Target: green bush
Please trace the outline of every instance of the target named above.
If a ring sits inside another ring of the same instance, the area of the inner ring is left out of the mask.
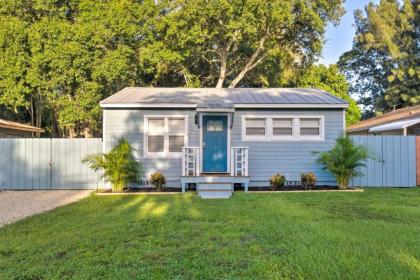
[[[306,189],[310,189],[314,187],[317,181],[317,178],[315,174],[311,172],[307,172],[309,173],[302,173],[301,176],[301,180],[302,186]]]
[[[278,174],[276,174],[272,176],[271,177],[269,180],[270,185],[270,189],[274,191],[274,190],[278,190],[283,186],[284,186],[286,179],[284,175]]]
[[[330,151],[322,152],[314,152],[319,155],[318,162],[324,165],[326,170],[332,173],[336,179],[339,189],[347,189],[349,183],[352,178],[363,175],[359,171],[358,173],[357,168],[366,166],[365,160],[369,158],[369,152],[364,146],[355,144],[349,136],[342,136],[337,139],[334,147]]]
[[[111,183],[113,191],[122,191],[133,183],[140,183],[142,175],[142,167],[140,162],[138,162],[133,153],[133,149],[127,140],[123,138],[118,140],[117,145],[113,147],[110,152],[103,154],[97,154],[89,155],[81,161],[87,164],[92,169],[96,171],[103,170],[102,177]]]
[[[157,191],[163,191],[166,185],[166,178],[163,174],[159,172],[156,172],[150,175],[150,177],[149,182],[155,187]]]

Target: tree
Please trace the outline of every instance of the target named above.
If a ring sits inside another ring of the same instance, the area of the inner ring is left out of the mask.
[[[314,65],[309,68],[298,81],[298,87],[309,87],[322,89],[328,92],[349,102],[349,107],[346,112],[346,124],[352,124],[358,122],[360,119],[361,114],[360,109],[353,98],[349,95],[349,84],[346,80],[345,76],[339,73],[339,68],[335,65],[326,66],[324,65]]]
[[[99,101],[127,86],[182,86],[193,87],[280,86],[290,83],[291,79],[311,65],[320,52],[326,25],[331,22],[337,23],[343,12],[343,0],[297,0],[293,1],[279,0],[270,1],[260,0],[216,0],[212,1],[200,0],[108,0],[104,1],[82,0],[5,0],[0,2],[0,105],[36,126],[45,128],[50,136],[87,137],[100,134],[101,123]]]
[[[352,50],[340,56],[339,66],[346,76],[352,83],[351,92],[360,97],[360,101],[371,110],[380,113],[403,107],[420,104],[420,28],[419,24],[420,18],[420,5],[418,0],[405,0],[402,5],[396,0],[383,0],[377,5],[370,3],[365,9],[365,14],[359,10],[355,12],[356,32]]]
[[[321,49],[326,25],[330,22],[337,23],[343,13],[342,0],[324,1],[318,0],[309,2],[302,0],[293,1],[277,0],[272,1],[258,0],[234,0],[230,1],[218,0],[213,1],[199,0],[179,0],[170,2],[153,31],[157,36],[148,36],[149,40],[140,51],[141,64],[150,76],[152,84],[162,84],[169,80],[171,84],[191,86],[230,87],[268,83],[278,82],[278,70],[284,60],[292,60],[294,65],[300,67],[311,63]],[[265,70],[277,71],[274,75]]]
[[[72,137],[98,135],[100,131],[100,116],[99,101],[126,86],[138,84],[138,44],[144,20],[148,17],[149,11],[145,10],[143,5],[137,1],[93,1],[89,0],[49,1],[36,0],[32,1],[19,0],[13,1],[0,1],[0,103],[15,110],[29,113],[32,124],[38,127],[45,126],[52,135],[70,136]],[[153,9],[153,3],[146,8]]]

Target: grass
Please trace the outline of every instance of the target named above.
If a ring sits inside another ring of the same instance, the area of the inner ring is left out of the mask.
[[[202,200],[194,195],[126,196],[90,197],[79,202],[42,214],[31,217],[0,229],[0,279],[87,279],[91,278],[112,279],[273,279],[287,278],[332,279],[420,279],[420,189],[395,189],[379,190],[369,189],[361,193],[287,193],[253,194],[235,193],[234,197],[226,200]]]

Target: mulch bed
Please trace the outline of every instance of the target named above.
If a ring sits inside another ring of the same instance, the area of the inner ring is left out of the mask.
[[[180,192],[183,190],[180,188],[165,188],[164,190],[160,191],[158,191],[154,188],[144,187],[146,188],[133,188],[127,189],[121,192],[113,192],[112,189],[108,189],[103,191],[102,193],[153,193],[176,192]]]
[[[111,189],[107,189],[100,192],[101,193],[108,194],[106,193],[118,194],[153,193],[167,193],[182,192],[182,188],[166,188],[162,191],[158,191],[154,188],[146,187],[144,188],[133,188],[127,189],[121,192],[114,192],[113,193]],[[300,185],[286,185],[274,191],[279,192],[283,191],[285,192],[298,191],[300,192],[305,191],[311,192],[309,191],[322,191],[335,190],[339,190],[338,186],[330,186],[324,185],[312,187],[311,189],[306,189]],[[248,187],[249,192],[275,192],[268,187]],[[244,191],[244,188],[240,186],[235,184],[234,191]],[[350,188],[349,186],[348,190],[351,191],[357,190],[357,188]],[[189,189],[185,191],[195,191],[195,189]]]
[[[330,186],[324,185],[312,187],[311,189],[306,189],[302,186],[298,185],[294,186],[291,186],[287,185],[289,186],[284,186],[275,191],[289,191],[287,192],[294,191],[315,191],[334,190],[339,190],[338,186]],[[249,187],[249,189],[247,189],[251,192],[254,191],[274,191],[268,187]],[[355,190],[355,188],[350,188],[349,186],[348,190]]]

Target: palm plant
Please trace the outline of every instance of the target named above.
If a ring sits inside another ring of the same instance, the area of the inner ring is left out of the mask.
[[[82,160],[82,162],[88,164],[89,167],[95,171],[103,170],[102,177],[111,183],[113,191],[121,191],[128,187],[131,183],[139,183],[143,173],[141,164],[136,159],[133,152],[133,149],[129,143],[125,138],[120,138],[116,146],[114,146],[110,152],[102,154],[95,154],[89,155]]]
[[[332,173],[336,179],[339,189],[347,189],[349,183],[352,178],[363,175],[358,169],[360,167],[366,167],[365,160],[369,158],[369,152],[364,146],[355,144],[349,136],[342,136],[337,139],[335,146],[331,150],[324,152],[315,152],[319,155],[318,162],[324,165],[326,170]]]

